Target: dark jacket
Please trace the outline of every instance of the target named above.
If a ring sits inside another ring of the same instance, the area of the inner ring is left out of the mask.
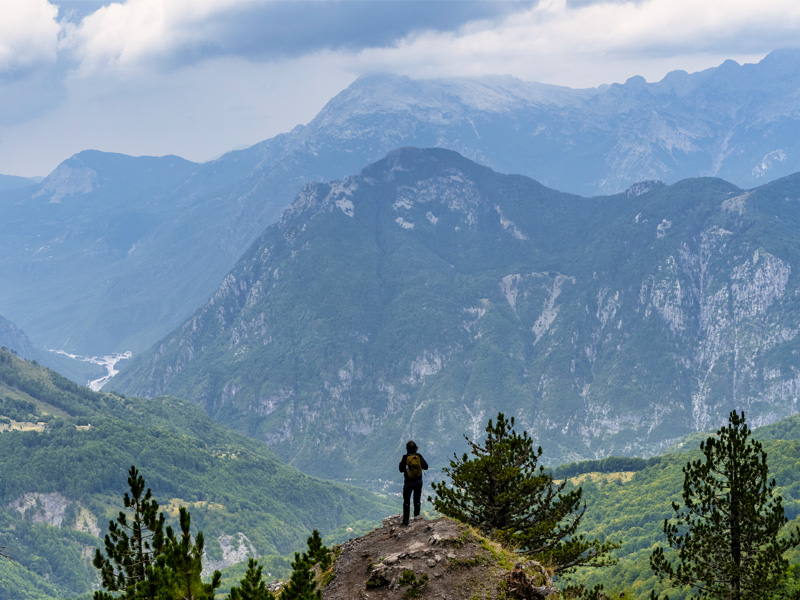
[[[404,481],[411,481],[406,471],[407,465],[407,460],[408,454],[404,454],[399,464],[399,471],[404,474]],[[415,452],[420,458],[422,470],[428,470],[428,465],[424,458],[421,454]],[[421,480],[421,477],[418,479]]]

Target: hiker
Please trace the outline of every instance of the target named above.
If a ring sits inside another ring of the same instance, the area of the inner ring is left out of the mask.
[[[410,501],[413,492],[414,506],[414,517],[419,517],[421,505],[422,479],[422,471],[428,469],[428,465],[422,455],[417,452],[418,448],[417,444],[412,440],[407,442],[406,446],[407,454],[404,454],[399,464],[399,471],[404,474],[403,500],[403,526],[409,525]]]

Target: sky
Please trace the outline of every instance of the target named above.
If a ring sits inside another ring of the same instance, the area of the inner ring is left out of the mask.
[[[365,0],[0,0],[0,174],[43,177],[70,156],[87,148],[140,156],[174,154],[202,163],[228,151],[249,146],[310,121],[327,101],[362,75],[384,72],[420,78],[509,74],[525,80],[582,88],[623,81],[637,74],[656,82],[672,70],[699,71],[732,59],[740,63],[757,62],[773,49],[800,46],[800,3],[795,0]]]

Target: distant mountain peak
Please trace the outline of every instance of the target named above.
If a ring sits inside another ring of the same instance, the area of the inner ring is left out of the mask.
[[[657,180],[648,180],[635,183],[624,192],[624,195],[629,198],[641,196],[657,188],[665,186],[664,182]]]
[[[98,179],[97,172],[85,164],[78,154],[61,163],[50,175],[43,180],[37,191],[33,194],[32,199],[47,197],[50,203],[59,203],[65,198],[81,194],[87,194],[93,191],[97,185]]]

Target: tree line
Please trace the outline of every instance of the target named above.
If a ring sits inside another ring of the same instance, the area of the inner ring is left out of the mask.
[[[612,456],[601,459],[577,462],[573,462],[556,467],[553,471],[553,476],[555,480],[565,479],[588,473],[603,473],[636,472],[655,465],[661,461],[660,457],[652,457],[647,459],[636,457],[621,457]]]

